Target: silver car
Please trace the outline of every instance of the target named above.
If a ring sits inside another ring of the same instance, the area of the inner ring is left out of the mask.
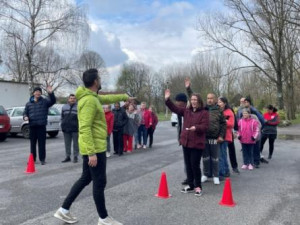
[[[11,128],[10,132],[11,136],[15,136],[19,133],[23,134],[24,138],[29,138],[29,133],[30,135],[28,121],[24,121],[23,118],[23,113],[25,108],[24,106],[22,107],[14,107],[6,109],[7,113],[8,114],[10,118]],[[51,137],[55,137],[58,135],[60,128],[60,124],[61,116],[59,112],[56,108],[52,107],[50,107],[48,113],[48,123],[46,127],[47,134]]]

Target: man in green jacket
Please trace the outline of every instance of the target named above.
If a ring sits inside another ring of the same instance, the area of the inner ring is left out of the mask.
[[[84,87],[79,87],[76,92],[76,98],[78,102],[79,140],[80,153],[83,157],[83,168],[81,177],[75,183],[71,189],[63,204],[54,215],[57,218],[62,220],[67,223],[76,223],[77,219],[70,214],[69,209],[76,198],[84,188],[86,186],[93,180],[93,195],[99,217],[98,225],[123,225],[106,214],[105,198],[104,191],[106,184],[106,147],[107,128],[104,111],[101,104],[109,104],[121,101],[125,101],[129,98],[127,94],[111,95],[98,95],[98,92],[101,88],[101,81],[97,69],[89,69],[83,73],[83,77]]]

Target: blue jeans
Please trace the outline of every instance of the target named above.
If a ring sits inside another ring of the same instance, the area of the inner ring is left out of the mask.
[[[229,174],[229,166],[227,158],[227,151],[228,143],[229,142],[225,141],[220,144],[220,148],[219,165],[219,176],[224,176],[225,174]]]
[[[142,142],[141,138],[142,139],[143,136],[143,145],[147,145],[147,130],[145,126],[146,125],[140,125],[138,129],[138,142],[141,146]]]
[[[244,165],[254,164],[253,154],[254,144],[242,144],[243,157]]]

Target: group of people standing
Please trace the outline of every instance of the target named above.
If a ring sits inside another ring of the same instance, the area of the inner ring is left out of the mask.
[[[229,157],[233,173],[239,173],[234,142],[235,135],[241,142],[243,154],[243,162],[242,169],[248,169],[259,168],[260,162],[268,163],[261,153],[266,140],[269,139],[269,159],[273,158],[274,142],[277,136],[277,126],[279,122],[279,117],[277,113],[277,109],[270,104],[267,108],[267,112],[263,115],[251,105],[251,98],[242,98],[237,113],[231,108],[226,97],[218,97],[213,93],[208,93],[205,106],[200,95],[193,93],[189,77],[185,81],[186,90],[189,97],[189,101],[184,93],[177,94],[175,98],[175,105],[170,99],[171,94],[169,89],[165,91],[165,102],[171,111],[178,114],[178,140],[183,149],[185,168],[187,178],[181,183],[186,186],[182,189],[182,193],[194,192],[196,196],[202,196],[202,183],[212,177],[214,184],[218,185],[224,178],[230,176],[230,171],[227,156],[227,149],[229,149]],[[203,156],[203,174],[201,173],[200,162]]]
[[[146,102],[142,102],[139,110],[137,107],[134,100],[132,101],[126,101],[122,108],[119,102],[114,104],[114,108],[112,111],[110,105],[103,105],[108,129],[107,134],[107,157],[110,157],[111,147],[110,140],[111,134],[113,134],[113,138],[114,154],[121,156],[124,152],[131,153],[133,152],[133,149],[146,149],[147,147],[148,137],[149,139],[149,148],[152,148],[153,140],[153,135],[157,125],[158,119],[153,106],[149,106],[148,109]],[[134,139],[135,144],[132,143]]]

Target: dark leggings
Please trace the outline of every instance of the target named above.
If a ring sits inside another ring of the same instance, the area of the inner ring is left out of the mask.
[[[264,145],[267,139],[269,139],[269,155],[272,156],[273,154],[274,148],[274,144],[276,137],[276,135],[274,135],[262,134],[261,143],[260,153],[261,151],[262,153]]]
[[[231,165],[232,169],[234,169],[238,167],[237,159],[236,156],[236,152],[235,148],[234,139],[233,141],[228,143],[229,155]]]

